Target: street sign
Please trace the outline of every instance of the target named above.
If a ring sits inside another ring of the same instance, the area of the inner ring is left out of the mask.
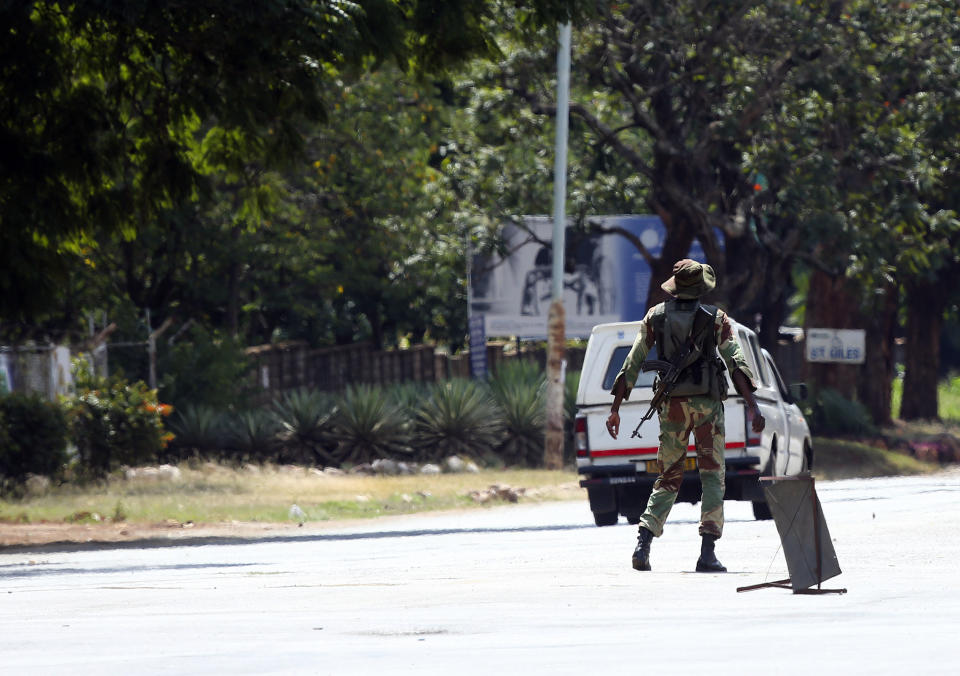
[[[826,362],[856,364],[865,363],[865,331],[850,329],[808,329],[806,333],[806,357],[808,362]]]

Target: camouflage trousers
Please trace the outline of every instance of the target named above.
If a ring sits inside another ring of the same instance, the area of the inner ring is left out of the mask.
[[[695,442],[700,480],[702,485],[700,534],[721,537],[723,528],[723,498],[725,490],[725,466],[724,457],[725,439],[723,402],[705,396],[675,397],[663,405],[659,411],[660,427],[659,447],[657,459],[659,475],[639,524],[659,537],[679,491],[683,476],[684,462],[691,432]]]

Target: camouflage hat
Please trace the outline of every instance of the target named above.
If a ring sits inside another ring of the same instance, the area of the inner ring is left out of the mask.
[[[699,298],[716,287],[716,279],[714,271],[710,265],[697,262],[690,259],[682,259],[673,265],[673,276],[661,285],[662,289],[671,295],[683,299]]]

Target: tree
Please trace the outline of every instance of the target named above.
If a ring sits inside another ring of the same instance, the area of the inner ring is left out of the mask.
[[[884,169],[880,142],[866,143],[891,109],[869,110],[890,96],[893,75],[907,81],[917,64],[903,60],[902,33],[910,29],[898,8],[865,3],[801,2],[710,3],[696,0],[668,3],[649,0],[631,3],[597,3],[597,19],[585,24],[575,37],[575,85],[572,112],[581,123],[588,153],[611,179],[633,173],[631,193],[647,210],[660,216],[669,231],[659,258],[637,246],[655,272],[650,301],[658,300],[658,283],[669,276],[673,261],[685,255],[694,238],[699,239],[721,279],[719,300],[739,316],[764,315],[761,337],[770,346],[782,319],[794,261],[813,259],[816,244],[841,233],[838,252],[849,252],[858,240],[853,205],[877,197],[873,182],[879,168],[886,171],[884,187],[897,187],[906,163]],[[548,54],[533,47],[520,47],[508,54],[501,85],[527,102],[534,113],[553,114],[551,83],[543,78]]]
[[[666,223],[668,236],[659,258],[635,243],[653,269],[656,281],[668,277],[673,260],[685,255],[693,239],[698,238],[721,277],[721,301],[737,316],[761,315],[761,341],[772,346],[784,316],[793,267],[799,260],[837,281],[850,299],[845,318],[870,330],[869,345],[879,347],[858,387],[880,421],[889,419],[889,392],[893,371],[891,340],[897,312],[897,280],[910,256],[928,257],[928,238],[917,231],[918,222],[950,222],[931,213],[917,182],[934,175],[919,146],[926,124],[907,120],[903,112],[926,98],[937,79],[950,80],[951,8],[939,1],[894,4],[753,2],[736,5],[701,2],[597,4],[597,17],[576,35],[574,114],[591,149],[577,159],[616,157],[616,162],[598,164],[609,178],[622,178],[624,164],[634,173],[633,193]],[[526,101],[535,114],[552,114],[552,84],[540,75],[549,71],[546,50],[524,45],[509,53],[500,84]],[[815,303],[809,320],[843,327],[839,320],[816,316]],[[822,304],[825,312],[840,313],[844,305]],[[648,304],[659,300],[655,281]],[[939,63],[930,56],[944,44]]]
[[[572,109],[593,131],[597,143],[611,147],[646,183],[645,201],[650,212],[660,215],[668,234],[659,258],[641,250],[653,269],[651,303],[658,299],[659,282],[669,276],[674,261],[685,256],[694,238],[699,240],[721,280],[722,299],[738,317],[769,304],[760,299],[765,292],[779,303],[785,296],[783,279],[789,279],[789,265],[777,265],[779,259],[788,259],[792,242],[771,229],[764,242],[751,227],[759,167],[747,162],[747,153],[761,138],[762,120],[786,100],[793,100],[811,87],[804,78],[828,57],[823,46],[832,43],[840,15],[824,3],[753,2],[734,5],[693,0],[679,3],[645,2],[600,6],[598,22],[583,31],[581,65],[588,86],[616,97],[617,120],[611,124],[585,102]]]
[[[322,115],[316,64],[346,57],[354,61],[389,41],[368,45],[360,35],[361,29],[375,31],[330,3],[260,4],[243,12],[224,13],[219,2],[171,2],[50,4],[42,2],[5,4],[6,56],[1,88],[11,160],[3,169],[4,186],[0,196],[4,233],[37,264],[25,274],[4,275],[0,288],[19,292],[2,294],[0,316],[25,316],[50,305],[55,293],[37,293],[37,282],[53,274],[54,285],[63,278],[62,270],[84,242],[119,230],[129,239],[161,211],[190,198],[203,184],[188,156],[199,120],[214,119],[223,127],[266,138],[271,127],[270,143],[279,155],[295,145],[295,122],[304,115]],[[257,49],[251,49],[246,36],[258,35]],[[39,62],[43,77],[31,76]]]
[[[900,249],[897,262],[906,292],[907,311],[905,373],[901,417],[905,419],[938,419],[937,383],[940,369],[940,336],[945,315],[951,303],[957,302],[960,285],[960,190],[957,186],[960,175],[960,117],[960,96],[956,88],[956,51],[960,42],[960,29],[954,4],[947,2],[932,0],[928,2],[910,3],[905,11],[913,28],[910,34],[915,51],[911,56],[920,64],[919,77],[905,84],[902,111],[917,138],[917,169],[910,178],[923,206],[901,238],[910,244]]]
[[[674,261],[686,254],[694,237],[703,243],[709,260],[722,276],[723,299],[740,315],[762,309],[775,333],[788,291],[791,265],[803,238],[756,218],[758,167],[749,161],[749,151],[768,141],[769,116],[784,100],[797,101],[800,91],[812,87],[802,80],[817,69],[824,42],[834,28],[834,16],[815,3],[796,7],[778,3],[757,3],[731,11],[727,5],[690,1],[678,3],[596,3],[597,17],[576,33],[571,131],[570,195],[585,227],[590,213],[651,212],[659,214],[669,230],[662,254],[654,257],[640,242],[632,242],[653,268],[656,281],[668,277]],[[551,71],[554,52],[551,34],[545,31],[540,40],[507,42],[507,57],[499,70],[479,74],[475,79],[486,86],[486,96],[475,104],[474,116],[484,126],[473,148],[458,147],[453,161],[479,180],[457,182],[497,196],[490,211],[485,217],[496,220],[505,203],[517,210],[512,213],[530,213],[549,196],[550,170],[544,154],[523,137],[540,125],[536,138],[544,138],[542,115],[553,115]],[[494,186],[483,184],[483,171],[498,178]],[[659,284],[654,282],[648,303],[658,300]],[[726,274],[727,260],[737,260],[736,273]],[[527,103],[528,113],[515,109],[517,100]],[[795,43],[784,46],[783,35],[796,36]]]
[[[307,165],[286,175],[286,188],[298,212],[285,227],[302,228],[319,241],[311,247],[326,267],[321,285],[307,293],[318,304],[326,303],[340,328],[333,337],[337,343],[369,338],[377,346],[396,343],[399,334],[410,332],[421,339],[433,323],[441,328],[443,318],[433,311],[441,296],[450,298],[439,306],[448,307],[463,299],[462,272],[442,285],[436,269],[450,266],[451,261],[436,262],[447,257],[450,247],[463,252],[443,215],[447,201],[429,160],[438,150],[438,130],[442,122],[441,104],[433,84],[412,82],[395,68],[383,67],[344,87],[329,121],[307,133]]]
[[[0,269],[0,318],[26,320],[52,308],[70,267],[79,265],[83,244],[119,232],[129,241],[165,213],[194,201],[210,187],[191,156],[202,136],[216,130],[242,138],[245,145],[261,145],[259,155],[275,167],[302,151],[301,123],[326,119],[333,73],[360,72],[374,62],[412,63],[421,71],[441,70],[472,56],[490,56],[497,47],[481,27],[495,3],[478,0],[356,0],[288,0],[228,8],[215,0],[110,1],[64,4],[39,1],[5,4],[0,10],[5,68],[0,73],[0,117],[5,151],[0,177],[0,244],[19,255]],[[540,0],[525,14],[533,23],[570,17],[580,3],[570,0]]]

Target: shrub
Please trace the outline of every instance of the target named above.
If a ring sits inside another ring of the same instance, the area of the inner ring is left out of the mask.
[[[135,465],[155,461],[172,436],[164,430],[163,418],[172,411],[172,407],[158,402],[156,392],[141,381],[130,383],[121,377],[104,378],[91,375],[80,361],[74,370],[76,395],[65,400],[72,441],[76,446],[82,469],[95,476],[101,476],[122,464]]]
[[[576,398],[581,375],[581,371],[571,371],[566,374],[565,380],[564,405],[564,463],[575,462],[574,423],[577,411]]]
[[[430,396],[432,389],[429,385],[419,382],[404,382],[390,385],[387,389],[387,395],[403,412],[410,419],[414,419],[424,403]]]
[[[459,454],[480,458],[497,448],[503,437],[501,418],[496,405],[488,391],[473,381],[463,380],[454,380],[434,386],[428,398],[422,402],[415,419],[414,437],[419,459],[424,460],[437,460],[448,455]]]
[[[499,407],[507,438],[498,450],[505,462],[537,467],[543,463],[546,384],[545,375],[537,364],[529,362],[513,362],[504,365],[489,382],[491,391]]]
[[[868,410],[861,403],[848,400],[835,390],[830,388],[824,388],[816,393],[811,399],[805,412],[807,416],[812,433],[819,436],[872,434],[876,433],[876,428]]]
[[[576,398],[581,375],[581,371],[568,371],[565,377],[564,388],[564,416],[566,421],[572,423],[576,416],[577,411]]]
[[[162,375],[159,392],[164,401],[170,402],[178,409],[185,408],[189,405],[210,407],[222,411],[232,407],[244,407],[251,386],[247,378],[250,365],[238,340],[228,336],[223,336],[199,326],[194,326],[186,336],[180,338],[168,352],[160,357],[159,370]]]
[[[334,450],[336,446],[333,427],[333,418],[336,412],[336,406],[332,396],[318,391],[301,389],[285,393],[274,405],[280,428],[279,437],[287,453],[295,460],[306,461],[322,465],[335,463]]]
[[[337,442],[335,457],[340,462],[358,463],[370,461],[378,458],[410,453],[410,422],[399,405],[390,399],[382,390],[365,385],[352,386],[338,399],[337,410],[334,420],[334,437]]]
[[[227,437],[227,445],[243,459],[265,461],[272,459],[279,445],[280,424],[274,415],[268,411],[259,409],[235,413],[229,423],[230,427]]]
[[[203,454],[215,454],[222,451],[227,445],[226,424],[222,413],[209,406],[197,405],[188,405],[184,408],[177,410],[174,416],[170,418],[168,425],[173,435],[170,446],[181,451]]]
[[[68,432],[66,417],[62,408],[58,405],[44,400],[37,396],[14,393],[0,396],[0,475],[17,483],[23,482],[29,473],[50,476],[58,474],[68,460],[66,449]]]

